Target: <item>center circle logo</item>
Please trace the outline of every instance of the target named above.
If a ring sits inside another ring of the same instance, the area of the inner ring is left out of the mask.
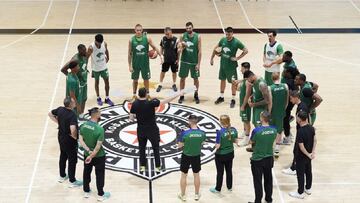
[[[174,171],[180,170],[180,163],[182,150],[177,148],[177,141],[181,131],[189,129],[187,119],[189,115],[193,114],[199,117],[198,127],[205,132],[207,138],[203,144],[201,151],[201,163],[204,164],[214,159],[216,134],[216,130],[221,127],[216,117],[204,111],[191,107],[175,104],[168,104],[159,106],[156,110],[156,120],[160,133],[160,149],[161,165],[162,169],[160,173],[154,173],[154,167],[155,163],[150,141],[147,144],[147,167],[148,169],[146,173],[140,173],[139,152],[137,134],[137,123],[129,120],[129,114],[131,107],[131,103],[125,101],[122,105],[118,105],[107,107],[101,109],[101,120],[99,123],[104,129],[105,135],[105,139],[103,143],[103,147],[106,153],[106,168],[111,170],[129,173],[145,179],[155,179]],[[79,157],[83,159],[83,151],[79,148]],[[88,113],[84,119],[90,119]]]

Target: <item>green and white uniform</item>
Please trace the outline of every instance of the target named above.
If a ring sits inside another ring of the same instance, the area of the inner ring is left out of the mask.
[[[265,61],[265,63],[269,63],[275,60],[276,60],[276,58],[282,54],[283,54],[283,48],[281,44],[280,43],[276,41],[274,45],[271,46],[269,42],[266,43],[264,47]],[[269,68],[266,68],[265,71],[265,79],[268,85],[269,85],[273,84],[272,77],[272,73],[275,72],[280,72],[280,64],[275,64]]]
[[[180,63],[179,78],[184,78],[188,77],[189,71],[191,72],[191,77],[195,79],[196,79],[200,76],[200,72],[196,70],[195,71],[195,67],[198,63],[198,55],[199,51],[198,48],[199,38],[199,34],[195,32],[193,32],[193,36],[191,38],[187,32],[185,32],[184,34],[183,32],[182,40],[186,43],[186,47],[182,52]]]
[[[90,149],[92,151],[94,150],[96,146],[98,141],[104,141],[104,129],[98,124],[92,121],[87,121],[81,125],[80,128],[80,135],[82,136],[85,143]],[[96,157],[101,157],[105,156],[105,152],[103,148],[102,146],[96,155]],[[84,153],[85,157],[89,156],[90,155],[88,151],[85,151]]]
[[[231,59],[232,57],[236,57],[236,53],[238,49],[243,50],[245,47],[238,39],[234,37],[231,41],[228,41],[226,37],[224,37],[219,41],[218,46],[221,47],[221,58],[220,62],[219,77],[218,75],[219,80],[227,80],[231,84],[233,80],[237,80],[238,77],[236,68],[238,67],[238,62],[236,61],[232,61]]]
[[[255,128],[252,132],[250,140],[251,139],[254,143],[255,141],[255,145],[253,148],[253,153],[251,158],[250,159],[254,161],[258,161],[268,157],[272,157],[273,155],[273,144],[277,135],[277,130],[272,126],[260,126]]]
[[[251,120],[251,109],[248,104],[245,105],[245,110],[243,111],[240,110],[240,116],[243,122],[250,122]],[[240,92],[239,96],[240,104],[240,108],[243,104],[243,103],[246,93],[246,79],[244,79],[240,85]],[[247,101],[245,102],[247,103]]]
[[[260,89],[260,84],[262,83],[266,85],[266,81],[262,78],[261,77],[257,79],[253,85],[252,91],[253,93],[253,102],[255,103],[265,99],[264,98]],[[252,122],[254,126],[258,126],[261,124],[260,117],[261,112],[262,112],[267,109],[267,105],[260,105],[262,106],[253,107],[253,115]]]
[[[303,95],[303,91],[305,88],[309,88],[312,89],[312,86],[310,82],[305,82],[304,86],[301,88],[300,93],[300,100],[305,103],[308,107],[310,110],[310,108],[313,103],[314,102],[312,98],[306,97]],[[310,112],[310,121],[309,121],[311,125],[314,125],[316,118],[316,111],[315,109]]]
[[[99,80],[100,76],[104,79],[108,79],[109,77],[108,68],[107,70],[106,56],[105,52],[106,52],[105,42],[104,41],[98,49],[96,46],[94,41],[91,45],[93,51],[92,52],[91,57],[92,77],[96,79],[94,80]]]
[[[88,59],[85,57],[81,56],[78,54],[76,54],[74,58],[77,61],[80,68],[79,72],[77,74],[80,84],[79,95],[78,103],[82,103],[86,102],[87,98],[87,82],[88,72],[87,67]]]
[[[140,73],[141,71],[141,75],[144,80],[149,80],[151,77],[150,69],[148,51],[149,53],[149,44],[148,39],[146,34],[144,33],[141,37],[137,37],[134,35],[131,39],[131,43],[132,61],[132,65],[133,71],[131,75],[131,79],[136,80],[140,79],[139,78]]]
[[[283,130],[283,120],[285,116],[286,112],[287,101],[288,97],[286,84],[281,83],[279,84],[273,84],[270,86],[272,95],[272,102],[271,121],[271,125],[275,126],[277,130],[277,133],[280,134]]]

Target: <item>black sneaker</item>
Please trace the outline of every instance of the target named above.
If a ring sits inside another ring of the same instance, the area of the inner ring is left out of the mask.
[[[219,104],[223,102],[224,102],[224,97],[218,97],[216,101],[215,100],[215,104]]]
[[[162,88],[162,85],[159,85],[156,90],[156,92],[160,92]]]
[[[196,104],[199,104],[200,102],[198,95],[198,94],[196,91],[194,94],[194,99]]]
[[[179,104],[183,103],[184,99],[184,96],[180,96],[179,100],[178,101]]]
[[[232,99],[230,104],[230,108],[234,108],[235,106],[235,102],[236,104],[235,99]]]
[[[177,89],[176,84],[173,84],[172,87],[173,91],[176,92],[177,92]]]

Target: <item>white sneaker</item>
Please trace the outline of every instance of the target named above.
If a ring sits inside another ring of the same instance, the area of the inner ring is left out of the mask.
[[[296,192],[291,192],[290,191],[289,196],[300,199],[304,199],[305,195],[303,192],[303,194],[299,194],[296,190]]]
[[[311,193],[311,189],[305,189],[305,193],[308,195],[309,195],[313,194]]]
[[[75,182],[71,183],[70,182],[69,188],[73,188],[83,186],[83,181],[76,180]]]
[[[296,170],[292,170],[291,168],[286,168],[288,169],[283,169],[282,172],[283,173],[287,175],[296,175]]]
[[[248,145],[249,143],[249,136],[245,136],[245,137],[241,143],[240,142],[240,147],[244,147]]]
[[[66,175],[67,176],[63,177],[60,176],[58,180],[59,183],[62,183],[68,179],[69,177]]]
[[[178,198],[182,201],[186,201],[186,195],[184,194],[183,196],[180,192],[178,195]]]
[[[277,158],[278,158],[280,154],[279,149],[275,149],[274,152],[274,157]]]
[[[87,192],[84,192],[84,198],[89,198],[91,194],[91,191]]]
[[[201,195],[199,194],[195,194],[194,200],[197,201],[200,199]]]
[[[101,196],[98,196],[97,201],[102,202],[110,198],[111,194],[110,196],[110,192],[103,192],[105,193]]]

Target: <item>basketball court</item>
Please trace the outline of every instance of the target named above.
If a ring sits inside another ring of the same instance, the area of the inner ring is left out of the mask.
[[[358,135],[360,128],[357,122],[360,118],[360,87],[357,82],[360,75],[360,59],[358,51],[360,27],[360,0],[283,0],[260,1],[158,0],[150,1],[140,0],[108,0],[0,0],[0,54],[1,62],[0,151],[0,202],[95,202],[96,190],[94,173],[91,185],[93,192],[91,199],[84,199],[81,188],[73,189],[57,182],[59,148],[57,138],[57,126],[47,118],[47,112],[61,105],[65,94],[65,77],[59,70],[77,51],[76,47],[80,42],[88,46],[94,41],[95,33],[102,32],[109,48],[110,96],[119,109],[127,107],[124,101],[132,96],[131,80],[127,62],[127,48],[133,27],[140,22],[158,47],[163,35],[158,32],[167,26],[185,31],[185,22],[193,21],[195,31],[199,31],[202,38],[202,57],[199,95],[201,102],[196,105],[192,100],[192,95],[187,95],[182,107],[176,104],[168,106],[168,112],[163,115],[173,121],[179,119],[171,113],[180,110],[196,111],[210,120],[223,114],[230,115],[234,128],[242,129],[237,96],[237,106],[233,109],[229,108],[231,96],[229,84],[226,89],[224,103],[215,107],[214,102],[219,94],[218,72],[220,59],[216,57],[214,67],[209,62],[213,48],[223,35],[222,30],[229,25],[236,29],[234,36],[244,43],[250,52],[240,62],[248,61],[256,74],[263,76],[262,58],[263,48],[268,39],[263,30],[274,29],[279,30],[277,38],[283,45],[285,50],[292,51],[300,72],[307,74],[308,80],[319,84],[319,93],[324,101],[317,110],[317,120],[315,124],[318,139],[317,156],[313,163],[313,194],[302,200],[291,198],[288,193],[297,189],[296,176],[288,176],[281,173],[282,169],[288,167],[292,159],[292,146],[281,146],[281,157],[276,161],[273,170],[274,185],[273,194],[274,202],[285,203],[305,202],[310,203],[360,202],[360,158],[358,154],[360,139]],[[105,177],[105,191],[110,191],[112,195],[108,202],[156,202],[178,202],[180,171],[173,169],[156,178],[140,177],[127,169],[119,169],[109,164]],[[201,202],[211,203],[230,202],[245,202],[254,200],[254,191],[249,159],[251,155],[243,148],[235,148],[233,193],[229,193],[224,190],[221,197],[208,191],[216,182],[216,167],[210,153],[202,165],[201,178]],[[151,97],[164,98],[172,94],[170,73],[166,74],[163,91],[155,93],[161,69],[159,59],[151,60]],[[97,106],[93,79],[89,77],[87,108]],[[195,202],[193,196],[194,191],[192,173],[188,174],[187,202]],[[82,179],[83,161],[78,159],[76,178]],[[104,84],[100,81],[100,94],[104,96]],[[171,127],[164,125],[164,131],[171,131]],[[193,83],[188,77],[187,86]],[[296,133],[292,122],[292,134]]]

